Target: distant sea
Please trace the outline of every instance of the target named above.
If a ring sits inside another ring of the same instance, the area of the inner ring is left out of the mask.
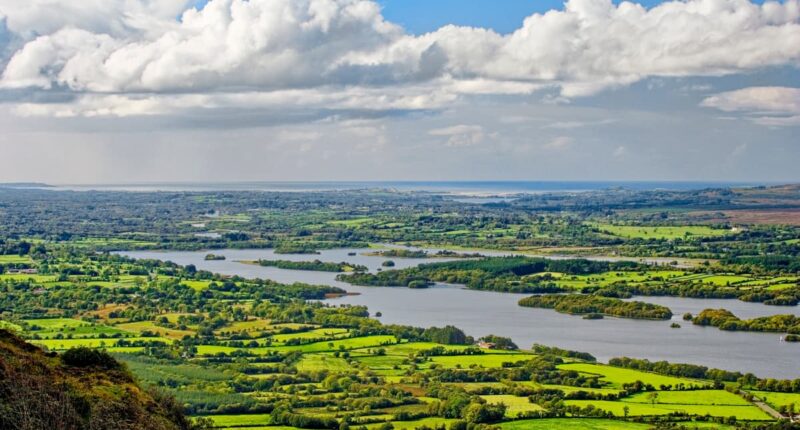
[[[48,189],[82,191],[126,191],[137,192],[160,191],[258,191],[291,192],[361,190],[383,189],[401,191],[417,191],[441,194],[468,195],[477,196],[527,194],[533,194],[553,192],[579,192],[616,189],[641,190],[673,190],[680,191],[710,188],[769,185],[765,183],[723,182],[643,181],[373,181],[362,182],[228,182],[222,183],[200,182],[172,183],[91,184],[58,184],[46,187]]]

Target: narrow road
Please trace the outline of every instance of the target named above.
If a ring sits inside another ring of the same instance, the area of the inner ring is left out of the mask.
[[[758,407],[771,416],[776,419],[782,419],[786,418],[777,411],[757,397],[753,396],[753,403]],[[739,391],[738,394],[744,397],[747,393],[743,391]]]
[[[764,402],[758,401],[754,401],[754,404],[770,415],[776,419],[781,419],[786,418],[783,416],[777,411]]]

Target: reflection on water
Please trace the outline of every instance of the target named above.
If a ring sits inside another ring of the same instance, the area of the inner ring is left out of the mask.
[[[518,307],[516,302],[525,295],[474,291],[451,285],[440,285],[427,289],[419,289],[352,286],[335,280],[336,273],[288,270],[237,263],[236,260],[279,259],[297,261],[319,260],[329,262],[345,261],[366,266],[373,272],[388,258],[363,255],[365,249],[322,250],[320,255],[277,255],[271,250],[216,250],[212,252],[228,257],[223,261],[204,261],[205,252],[121,252],[131,257],[167,260],[183,265],[194,264],[197,268],[223,274],[271,279],[283,283],[298,282],[337,286],[361,294],[328,300],[332,304],[367,305],[372,313],[381,312],[383,322],[427,327],[453,324],[475,337],[491,334],[509,336],[523,348],[537,343],[588,352],[605,361],[613,357],[624,356],[700,364],[712,367],[754,373],[760,377],[800,378],[800,344],[780,342],[780,334],[771,333],[724,332],[716,328],[695,326],[680,319],[684,312],[696,314],[706,308],[726,308],[743,318],[798,312],[798,308],[776,307],[734,300],[692,299],[668,297],[649,297],[637,299],[670,307],[682,328],[672,329],[669,321],[639,321],[611,318],[600,320],[584,320],[579,317],[561,314],[550,310]],[[446,259],[414,259],[392,258],[398,269]]]

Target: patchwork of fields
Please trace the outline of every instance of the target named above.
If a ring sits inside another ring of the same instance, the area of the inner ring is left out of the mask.
[[[131,354],[155,343],[172,344],[196,333],[196,326],[185,324],[192,314],[165,314],[158,324],[152,321],[126,322],[103,324],[67,318],[25,320],[20,328],[37,344],[56,350],[79,346],[105,348],[117,354],[139,378],[149,383],[195,387],[178,393],[178,398],[191,403],[201,402],[218,397],[217,402],[247,402],[249,397],[278,402],[283,394],[303,389],[309,401],[327,396],[312,394],[336,380],[324,377],[320,382],[292,383],[280,390],[246,395],[234,393],[209,394],[208,389],[234,378],[273,381],[290,369],[275,360],[261,362],[266,358],[298,354],[291,368],[300,375],[365,375],[373,375],[413,395],[396,404],[378,406],[356,414],[346,409],[312,406],[301,411],[306,415],[340,420],[345,417],[370,429],[379,429],[389,420],[395,429],[411,429],[426,425],[431,428],[452,423],[453,419],[437,417],[403,420],[404,416],[424,415],[432,402],[440,401],[425,396],[426,389],[418,383],[419,376],[434,371],[468,372],[483,369],[524,369],[537,359],[538,355],[524,351],[476,350],[465,345],[444,345],[428,342],[402,342],[393,336],[381,335],[360,336],[345,328],[326,328],[308,324],[276,324],[260,319],[232,322],[217,333],[242,334],[253,341],[253,346],[225,345],[237,340],[222,340],[220,344],[196,345],[195,358],[186,364],[169,363]],[[548,410],[522,393],[540,390],[560,391],[574,397],[581,392],[617,400],[567,399],[564,406],[598,410],[617,417],[659,416],[679,413],[691,416],[734,417],[740,421],[767,421],[771,417],[741,396],[722,389],[714,389],[711,381],[676,377],[574,360],[559,365],[558,369],[594,381],[590,387],[538,383],[534,381],[468,382],[445,384],[466,392],[476,393],[489,405],[504,405],[506,419],[522,419]],[[503,429],[553,428],[611,430],[620,429],[645,429],[645,425],[615,420],[593,418],[564,420],[554,419],[512,421],[502,425]],[[228,414],[207,415],[218,428],[264,428],[272,423],[270,415],[265,413]],[[800,402],[800,395],[753,392],[775,407]],[[222,357],[239,356],[240,365],[220,368],[207,365]],[[626,394],[626,387],[638,382],[652,386],[657,390]],[[161,326],[184,323],[179,330]],[[151,337],[141,337],[142,333],[160,333]]]

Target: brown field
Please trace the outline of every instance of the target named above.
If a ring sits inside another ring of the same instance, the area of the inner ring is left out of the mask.
[[[710,212],[693,212],[692,215],[707,217],[711,217],[710,221],[717,222],[730,222],[738,224],[771,224],[800,225],[800,209],[773,209],[753,210],[748,209],[744,210],[729,210]]]
[[[131,305],[123,304],[108,304],[96,310],[84,313],[89,316],[96,316],[102,319],[108,319],[111,312],[116,311],[123,311]]]

